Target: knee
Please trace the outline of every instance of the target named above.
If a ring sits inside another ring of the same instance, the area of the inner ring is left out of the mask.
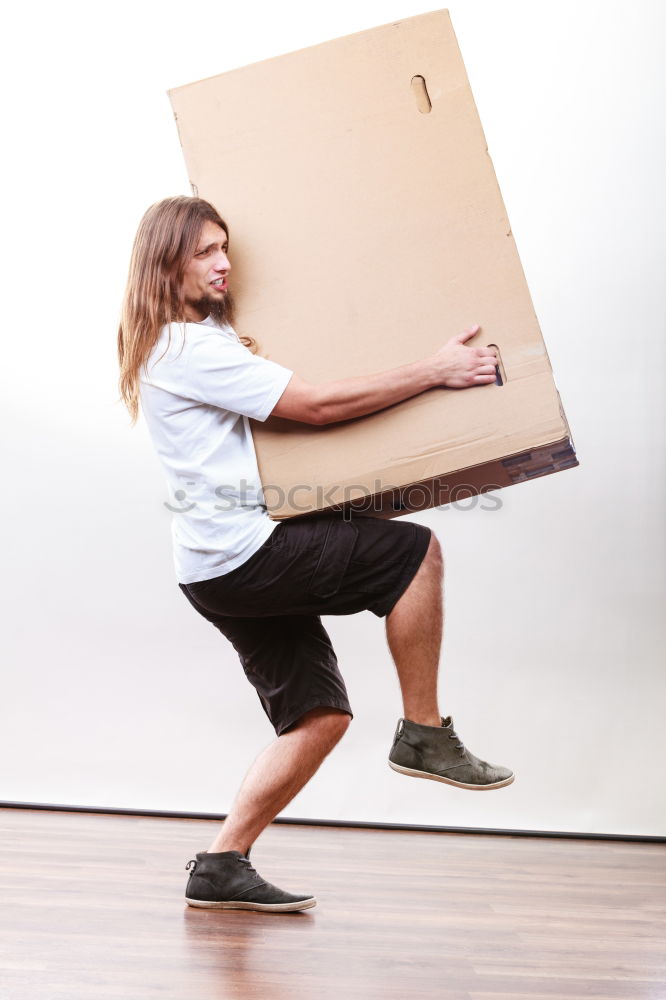
[[[436,564],[441,568],[443,565],[443,554],[441,546],[437,537],[434,532],[431,532],[431,536],[429,546],[426,552],[425,558],[432,564]]]
[[[334,744],[340,740],[348,728],[351,721],[350,715],[343,710],[325,706],[320,706],[305,713],[298,722],[307,724],[316,729],[319,735]]]
[[[328,709],[322,717],[326,732],[331,740],[336,743],[340,740],[348,728],[351,721],[349,714],[341,710]]]

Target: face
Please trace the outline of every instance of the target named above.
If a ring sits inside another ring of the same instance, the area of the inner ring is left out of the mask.
[[[227,277],[230,270],[230,264],[227,256],[228,246],[228,237],[224,230],[216,223],[206,220],[203,225],[200,236],[193,255],[186,266],[183,281],[186,320],[197,322],[202,320],[212,313],[222,319],[225,315],[225,306],[230,300]]]

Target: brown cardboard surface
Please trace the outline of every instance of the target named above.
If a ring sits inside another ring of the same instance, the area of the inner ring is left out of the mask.
[[[448,12],[442,9],[240,68],[169,92],[193,190],[215,204],[230,228],[231,284],[238,304],[236,329],[259,340],[261,354],[292,368],[309,381],[320,382],[384,370],[425,357],[475,321],[483,328],[467,344],[494,344],[500,352],[505,382],[461,390],[438,388],[363,418],[320,428],[272,418],[252,428],[270,516],[280,519],[374,495],[373,510],[388,516],[445,502],[447,485],[466,483],[474,493],[577,465],[565,418]],[[422,502],[394,501],[393,488],[427,483],[430,493]]]

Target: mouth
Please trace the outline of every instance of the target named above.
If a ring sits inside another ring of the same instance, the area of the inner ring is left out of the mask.
[[[226,290],[227,286],[227,280],[226,276],[221,278],[217,279],[211,283],[212,287],[218,290]]]

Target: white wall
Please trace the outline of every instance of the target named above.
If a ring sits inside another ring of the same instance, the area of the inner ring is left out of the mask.
[[[451,0],[451,14],[581,463],[580,468],[500,492],[501,511],[446,509],[414,517],[436,530],[446,554],[447,632],[442,664],[442,705],[474,752],[514,768],[518,779],[508,790],[480,796],[396,775],[385,763],[401,702],[380,619],[371,614],[327,619],[357,716],[345,739],[285,815],[511,828],[666,834],[663,760],[664,432],[664,12],[657,2],[565,2],[550,7],[523,0]],[[162,475],[142,421],[134,431],[117,397],[116,323],[136,222],[150,202],[190,190],[165,90],[224,70],[431,9],[417,0],[325,4],[153,1],[104,9],[81,2],[13,8],[13,30],[3,54],[4,218],[2,248],[5,312],[2,365],[4,670],[0,742],[1,800],[224,812],[248,763],[273,734],[229,644],[191,608],[175,585]]]

